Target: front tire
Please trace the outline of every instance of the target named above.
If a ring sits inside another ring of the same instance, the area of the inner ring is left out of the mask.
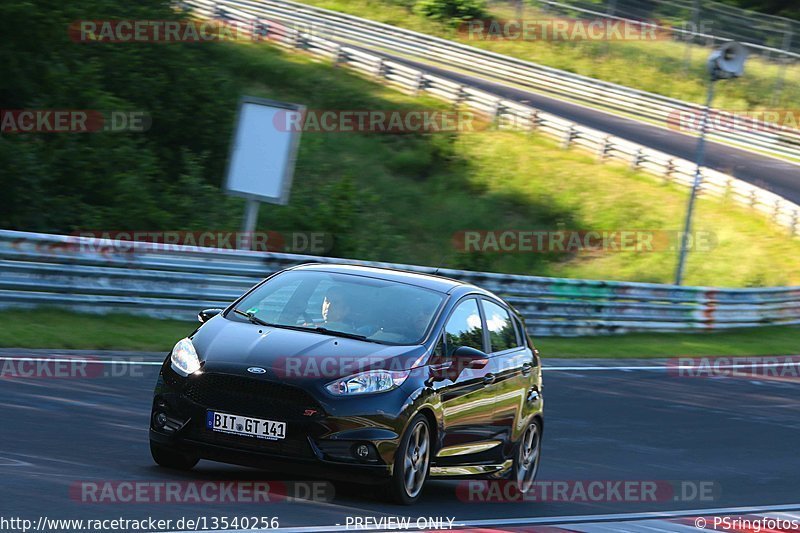
[[[191,470],[198,462],[200,458],[196,455],[183,453],[158,445],[150,441],[150,449],[153,460],[161,467],[186,471]]]
[[[414,417],[402,439],[395,456],[392,478],[388,486],[388,492],[390,500],[403,505],[411,505],[419,499],[429,471],[431,451],[431,430],[426,417],[420,414]]]

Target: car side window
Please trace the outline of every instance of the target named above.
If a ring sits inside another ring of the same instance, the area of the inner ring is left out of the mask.
[[[483,328],[477,300],[472,297],[460,303],[454,310],[449,318],[445,327],[446,356],[450,357],[455,349],[461,346],[468,346],[479,350],[483,350]]]
[[[520,346],[515,326],[508,310],[493,302],[488,300],[482,300],[483,307],[490,339],[491,353],[503,351]]]
[[[517,331],[518,342],[520,346],[527,346],[527,341],[526,332],[523,324],[520,319],[514,316],[514,321],[516,325]]]

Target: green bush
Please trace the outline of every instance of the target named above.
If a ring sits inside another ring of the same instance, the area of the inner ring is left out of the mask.
[[[61,232],[92,228],[179,229],[192,227],[200,220],[230,218],[229,203],[218,194],[239,90],[227,71],[223,47],[211,44],[77,43],[70,40],[68,29],[72,21],[122,19],[174,20],[180,17],[165,0],[147,0],[131,4],[124,0],[76,0],[61,3],[44,0],[11,0],[0,3],[0,21],[7,37],[0,41],[0,59],[4,72],[0,87],[0,100],[4,109],[64,109],[145,112],[153,124],[147,132],[55,133],[18,133],[0,135],[0,220],[0,228]],[[214,191],[218,197],[209,201],[209,191]]]
[[[425,16],[436,20],[447,21],[460,21],[484,17],[485,11],[485,0],[418,0],[415,6],[416,11]]]

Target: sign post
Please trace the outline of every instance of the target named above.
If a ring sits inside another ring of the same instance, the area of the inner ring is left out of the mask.
[[[687,208],[676,270],[675,285],[681,285],[683,281],[686,258],[688,252],[689,242],[694,206],[702,181],[702,167],[704,162],[706,133],[714,94],[714,84],[721,79],[737,78],[742,77],[747,51],[742,45],[736,42],[728,42],[711,54],[708,61],[709,84],[697,146],[695,161],[696,165],[694,177]]]
[[[288,203],[295,166],[295,160],[301,131],[288,125],[297,124],[305,111],[305,106],[252,97],[243,97],[240,101],[229,158],[227,173],[224,188],[227,194],[246,198],[246,203],[242,226],[242,234],[237,245],[241,249],[251,249],[252,236],[256,228],[260,201],[284,206]]]

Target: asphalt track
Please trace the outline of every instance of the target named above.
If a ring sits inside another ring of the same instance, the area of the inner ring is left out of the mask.
[[[666,124],[659,126],[641,122],[565,101],[539,93],[491,81],[481,77],[412,60],[379,50],[368,49],[371,52],[415,68],[525,104],[574,122],[651,148],[686,160],[695,161],[697,138],[668,128]],[[794,163],[715,142],[708,142],[705,157],[705,166],[733,175],[740,179],[776,193],[800,205],[800,164]]]
[[[148,454],[147,431],[151,394],[158,366],[134,364],[90,373],[88,378],[0,378],[0,477],[2,481],[0,517],[53,518],[179,518],[189,516],[278,516],[281,527],[346,525],[348,517],[450,517],[460,521],[491,521],[524,518],[535,523],[564,521],[564,517],[757,506],[793,505],[800,502],[798,440],[800,429],[800,380],[768,378],[692,378],[661,370],[579,369],[584,363],[549,360],[544,368],[570,365],[568,370],[545,370],[546,423],[540,481],[643,480],[698,483],[713,485],[713,497],[646,501],[542,501],[485,503],[466,500],[457,494],[458,481],[429,482],[422,501],[412,508],[389,505],[375,496],[375,490],[345,483],[334,483],[335,496],[328,502],[306,501],[232,504],[84,503],[69,490],[80,481],[266,481],[275,482],[309,479],[202,461],[190,474],[156,468]],[[5,350],[0,357],[59,357],[55,353]],[[652,361],[600,362],[606,365],[650,366]],[[131,354],[155,363],[156,355]],[[629,527],[604,526],[600,529],[633,529]],[[594,530],[571,525],[570,530]]]

